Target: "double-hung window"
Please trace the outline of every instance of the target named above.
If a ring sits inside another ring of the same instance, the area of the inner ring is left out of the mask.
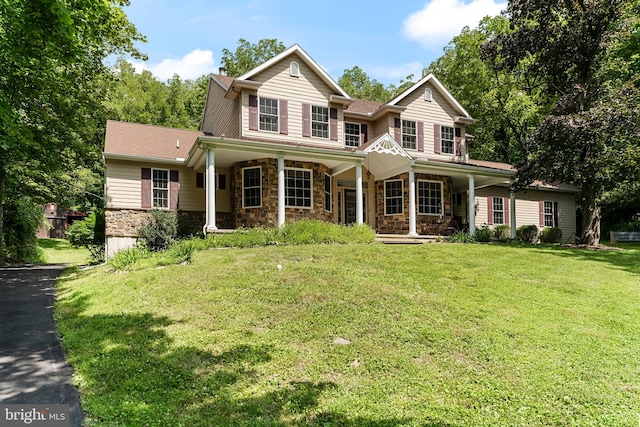
[[[311,129],[313,137],[324,138],[329,139],[329,107],[311,106]]]
[[[285,169],[285,207],[291,207],[312,208],[312,179],[311,170],[301,169]]]
[[[438,181],[434,181],[418,180],[418,213],[424,215],[437,215],[442,214],[442,182]]]
[[[385,215],[394,215],[403,213],[403,180],[390,180],[385,182]]]
[[[261,167],[251,167],[242,169],[243,179],[242,185],[243,191],[243,208],[257,207],[261,207],[261,195],[262,191],[261,184]]]
[[[544,227],[554,227],[558,225],[555,222],[556,215],[554,202],[550,201],[544,201]]]
[[[505,224],[505,213],[504,198],[500,197],[492,197],[492,218],[493,224]]]
[[[152,182],[153,204],[153,208],[161,208],[165,209],[169,208],[169,171],[160,169],[152,169]]]
[[[455,141],[454,136],[454,128],[446,126],[441,126],[441,153],[446,154],[454,154]]]
[[[361,125],[356,123],[345,123],[345,146],[350,147],[359,147],[361,143],[360,138],[361,140]]]
[[[416,121],[402,120],[402,142],[403,148],[410,149],[414,150],[417,149],[417,138]]]
[[[260,97],[259,106],[259,124],[260,130],[278,132],[278,100],[264,97]]]

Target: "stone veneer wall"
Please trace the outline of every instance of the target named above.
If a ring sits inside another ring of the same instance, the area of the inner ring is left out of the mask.
[[[278,176],[277,159],[259,159],[234,164],[232,175],[232,203],[234,207],[234,213],[235,227],[277,226],[278,204]],[[285,208],[285,218],[288,223],[304,219],[314,219],[332,222],[333,218],[332,213],[324,210],[324,179],[325,173],[330,173],[330,169],[325,165],[317,163],[285,160],[285,168],[291,168],[308,169],[312,171],[312,208]],[[248,167],[256,167],[261,165],[262,171],[262,206],[257,208],[242,208],[242,169]]]
[[[107,237],[138,237],[138,231],[143,223],[148,219],[151,211],[144,209],[105,209],[105,233]],[[206,212],[184,211],[179,211],[181,215],[185,216],[193,223],[195,228],[201,231],[206,221]],[[233,228],[232,221],[232,217],[230,213],[218,212],[216,215],[216,226],[219,228]]]
[[[384,184],[385,180],[376,181],[376,229],[378,233],[399,234],[405,234],[409,232],[409,173],[404,173],[387,179],[389,180],[402,179],[403,183],[403,214],[395,215],[385,215]],[[451,182],[450,177],[419,173],[415,173],[416,189],[417,190],[418,180],[442,181],[443,185],[443,190],[444,218],[452,219],[451,192]],[[434,220],[440,219],[440,215],[420,215],[416,214],[417,232],[420,233],[422,229],[421,224],[429,224]],[[416,211],[418,208],[418,198],[416,193]]]

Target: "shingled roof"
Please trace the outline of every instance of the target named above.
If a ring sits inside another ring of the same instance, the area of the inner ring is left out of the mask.
[[[158,126],[123,122],[107,120],[104,156],[115,155],[175,160],[186,158],[190,150],[198,137],[204,135],[203,132]]]

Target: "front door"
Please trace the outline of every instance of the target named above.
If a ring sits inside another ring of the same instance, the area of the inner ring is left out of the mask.
[[[344,224],[356,224],[356,207],[357,205],[356,190],[352,190],[344,189]],[[366,223],[366,209],[363,209],[363,222]],[[366,206],[366,195],[363,194],[363,205]]]

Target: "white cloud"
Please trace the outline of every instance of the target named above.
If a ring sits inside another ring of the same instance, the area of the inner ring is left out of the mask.
[[[388,81],[397,82],[396,85],[402,80],[407,79],[405,78],[413,73],[413,82],[418,81],[422,76],[422,71],[424,67],[421,62],[412,62],[410,63],[406,63],[396,67],[378,67],[373,70],[372,76],[379,81],[383,82]]]
[[[151,71],[153,75],[161,81],[165,81],[173,77],[174,74],[179,75],[182,80],[195,79],[201,76],[215,71],[214,66],[215,63],[212,51],[196,49],[179,59],[164,59],[158,63],[146,63],[138,61],[130,61],[138,73],[145,69]]]
[[[507,7],[507,3],[499,0],[473,0],[469,2],[464,0],[431,0],[420,10],[411,14],[403,23],[402,33],[405,37],[420,42],[426,49],[438,49],[451,40],[454,36],[458,35],[464,26],[475,28],[483,17],[488,15],[493,16],[497,15]]]

